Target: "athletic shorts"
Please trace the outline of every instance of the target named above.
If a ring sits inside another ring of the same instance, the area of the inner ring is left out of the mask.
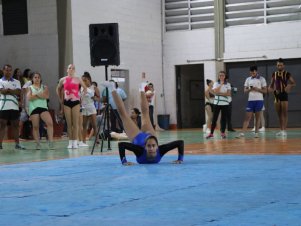
[[[39,115],[43,113],[44,112],[45,112],[49,110],[45,108],[41,108],[39,107],[35,109],[31,112],[31,115],[38,114]]]
[[[264,102],[262,101],[264,100],[259,100],[255,101],[248,101],[248,103],[246,109],[247,112],[258,112],[262,111]]]
[[[19,110],[4,110],[0,111],[0,119],[3,119],[8,121],[19,120],[20,114]]]
[[[87,107],[80,109],[82,110],[81,113],[83,116],[87,116],[94,115],[95,114],[96,116],[96,111],[95,107]]]
[[[70,108],[72,108],[78,105],[79,103],[80,105],[80,101],[78,100],[74,101],[70,100],[64,100],[64,105]]]
[[[288,94],[285,92],[278,92],[280,93],[274,92],[274,94],[275,102],[286,101],[288,101]]]

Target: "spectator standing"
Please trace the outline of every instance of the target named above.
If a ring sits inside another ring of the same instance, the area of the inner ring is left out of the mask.
[[[277,62],[277,71],[275,71],[272,75],[271,83],[269,87],[269,92],[273,92],[275,100],[274,102],[274,106],[278,116],[280,127],[280,131],[275,135],[280,136],[287,136],[287,132],[286,131],[287,127],[288,115],[288,94],[291,90],[296,84],[292,76],[289,72],[284,70],[285,68],[284,61],[281,57]]]
[[[61,78],[59,82],[56,90],[57,94],[60,99],[61,104],[63,104],[64,114],[66,119],[67,125],[67,130],[69,139],[69,143],[67,147],[69,149],[78,149],[78,119],[80,115],[80,99],[79,92],[80,84],[84,88],[83,92],[86,93],[86,87],[80,78],[75,76],[75,67],[73,64],[69,64],[67,70],[67,76]],[[65,89],[64,90],[63,100],[62,98],[61,89]]]
[[[214,95],[215,95],[214,104],[213,118],[211,128],[210,134],[206,137],[207,139],[212,138],[215,136],[213,135],[216,125],[220,113],[221,111],[221,138],[225,140],[226,136],[225,131],[227,123],[227,115],[229,103],[229,98],[231,95],[231,86],[229,82],[227,82],[226,78],[226,74],[223,70],[219,72],[219,77],[218,81],[214,83],[213,87]]]
[[[86,71],[82,77],[82,79],[85,84],[87,88],[87,93],[82,93],[81,91],[81,99],[82,111],[81,113],[83,117],[83,133],[82,135],[83,139],[83,143],[78,145],[81,146],[88,146],[86,143],[87,129],[90,121],[94,132],[94,135],[96,135],[97,129],[96,115],[97,113],[94,102],[96,97],[100,95],[98,91],[92,83],[90,74]],[[83,91],[83,89],[80,90]]]
[[[12,128],[13,135],[15,142],[15,149],[26,149],[19,144],[19,119],[20,115],[19,111],[18,96],[20,96],[21,90],[21,86],[20,82],[12,77],[12,65],[6,64],[3,68],[3,76],[0,80],[0,149],[3,149],[2,145],[5,133],[5,129],[9,121]]]
[[[108,103],[111,106],[110,111],[110,115],[111,131],[119,133],[122,133],[124,129],[123,126],[122,121],[118,112],[116,104],[112,96],[111,92],[108,93],[108,100],[107,102],[106,89],[104,89],[102,93],[103,101]],[[112,81],[115,85],[114,89],[116,89],[116,93],[119,95],[123,102],[124,101],[127,99],[127,95],[123,89],[118,86],[118,83],[113,80],[110,80],[111,83]],[[119,130],[117,127],[117,122],[119,126]]]
[[[29,111],[30,119],[32,123],[33,127],[33,136],[35,140],[36,144],[36,149],[39,150],[41,149],[40,140],[40,134],[39,130],[40,124],[40,119],[42,119],[45,123],[47,127],[47,133],[49,144],[49,149],[54,149],[53,136],[53,121],[48,109],[47,99],[49,98],[49,92],[48,87],[42,84],[41,81],[41,77],[40,73],[36,72],[33,75],[33,84],[29,86],[27,96],[28,101],[29,99]]]
[[[255,119],[256,123],[255,128],[255,138],[259,138],[258,132],[260,121],[260,113],[262,110],[264,102],[263,98],[263,94],[267,92],[267,84],[265,79],[257,73],[257,66],[251,66],[250,69],[250,76],[245,80],[244,87],[244,92],[249,94],[248,95],[248,102],[247,104],[245,118],[243,124],[242,132],[237,135],[236,138],[241,138],[245,136],[244,132],[247,130],[248,126],[253,114],[255,114]]]

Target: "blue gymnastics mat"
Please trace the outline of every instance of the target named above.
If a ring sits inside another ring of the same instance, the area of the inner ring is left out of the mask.
[[[68,226],[83,225],[126,226],[141,225],[188,226],[247,225],[288,226],[301,225],[301,155],[215,155],[205,156],[197,155],[185,156],[185,164],[177,165],[169,163],[177,157],[168,154],[159,165],[146,165],[122,166],[118,156],[88,156],[77,158],[39,162],[5,165],[0,166],[0,226],[7,226],[35,225]]]

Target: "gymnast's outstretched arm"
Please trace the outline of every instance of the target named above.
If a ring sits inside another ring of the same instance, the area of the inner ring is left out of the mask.
[[[184,154],[184,141],[182,140],[177,140],[159,146],[160,155],[162,156],[166,154],[167,152],[176,148],[178,149],[178,159],[172,162],[175,163],[181,163],[183,162]]]
[[[119,142],[118,144],[120,159],[122,164],[125,165],[133,165],[133,163],[132,162],[128,162],[125,155],[125,150],[133,151],[137,158],[143,154],[143,147],[139,146],[129,142]]]

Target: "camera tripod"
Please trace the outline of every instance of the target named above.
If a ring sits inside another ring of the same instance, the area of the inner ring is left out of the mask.
[[[93,154],[97,140],[97,138],[101,138],[101,151],[102,153],[104,140],[108,139],[107,140],[108,144],[108,150],[111,150],[111,146],[110,139],[111,141],[110,130],[110,120],[109,116],[110,112],[110,106],[108,103],[105,107],[100,120],[97,123],[97,130],[94,141],[91,153],[92,156]]]
[[[105,94],[107,103],[102,114],[102,116],[98,123],[97,124],[98,128],[95,137],[91,153],[91,155],[93,155],[95,147],[97,140],[97,138],[101,138],[101,153],[103,150],[103,144],[106,139],[108,143],[108,150],[111,150],[111,138],[110,134],[111,130],[110,121],[110,115],[111,117],[113,113],[115,117],[113,118],[117,119],[119,127],[122,128],[123,128],[121,120],[116,114],[109,103],[109,91],[107,87],[106,86]],[[106,81],[108,81],[107,68],[107,66],[105,66],[106,74]],[[101,130],[101,134],[100,132]]]

